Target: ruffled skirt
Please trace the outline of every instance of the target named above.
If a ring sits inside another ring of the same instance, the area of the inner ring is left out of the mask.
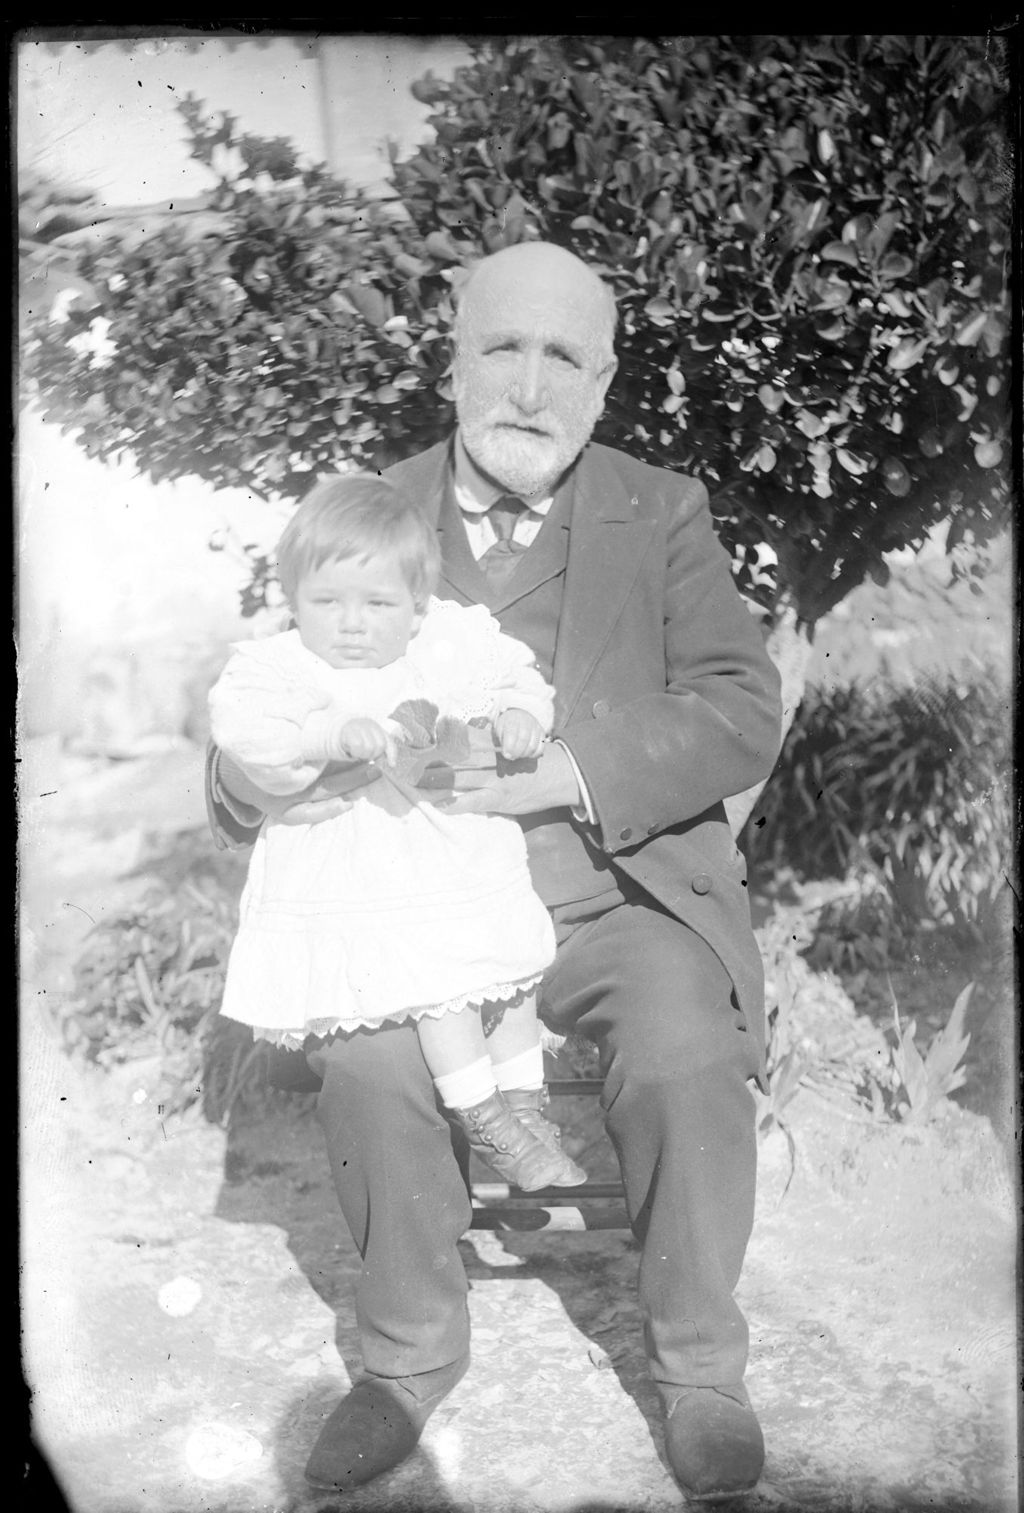
[[[501,816],[448,815],[427,804],[414,804],[384,779],[337,818],[314,825],[291,826],[268,820],[256,844],[240,906],[240,925],[230,958],[221,1013],[252,1026],[258,1038],[298,1048],[307,1034],[327,1035],[425,1015],[436,1016],[488,1001],[507,1000],[536,984],[554,957],[554,935],[548,911],[531,888],[524,835],[515,822]]]

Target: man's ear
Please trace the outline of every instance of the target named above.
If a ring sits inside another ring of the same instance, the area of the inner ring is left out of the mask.
[[[608,390],[618,368],[618,358],[612,357],[606,366],[600,370],[597,376],[597,384],[602,406],[606,397]]]

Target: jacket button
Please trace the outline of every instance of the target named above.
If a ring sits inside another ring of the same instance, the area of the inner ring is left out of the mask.
[[[691,884],[693,892],[699,895],[705,895],[711,890],[712,884],[711,878],[706,874],[701,873],[696,875],[693,879]]]
[[[611,705],[607,700],[599,699],[593,705],[592,711],[594,718],[601,718],[608,715],[611,711]]]
[[[620,839],[624,842],[628,841],[631,837],[633,833],[631,828],[627,827],[620,832]]]

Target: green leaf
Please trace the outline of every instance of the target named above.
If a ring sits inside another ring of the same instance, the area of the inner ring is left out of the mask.
[[[872,229],[874,224],[872,217],[862,213],[849,219],[844,225],[842,231],[842,239],[844,243],[855,243],[865,241]]]
[[[811,439],[822,437],[828,429],[826,422],[819,417],[807,410],[799,410],[795,418],[795,425],[802,434]]]
[[[881,258],[900,221],[900,216],[892,211],[884,212],[875,219],[872,229],[865,239],[865,245],[869,255],[876,261]]]
[[[446,261],[457,260],[460,256],[460,251],[458,246],[446,232],[434,230],[428,233],[425,239],[426,250],[436,259],[440,261]]]
[[[468,727],[462,721],[446,716],[438,720],[436,730],[436,748],[437,760],[441,763],[454,766],[461,765],[467,762],[470,756],[470,740]]]
[[[906,340],[899,343],[889,351],[887,365],[891,370],[901,372],[912,367],[920,361],[929,345],[927,337],[916,341],[912,340]]]
[[[373,326],[382,326],[389,316],[388,306],[380,291],[370,285],[356,284],[346,285],[343,291],[356,310]]]
[[[882,276],[893,279],[906,277],[913,270],[913,264],[908,257],[898,254],[888,254],[881,261],[879,270]]]
[[[918,1122],[926,1116],[930,1100],[928,1075],[915,1042],[916,1024],[912,1019],[904,1031],[901,1025],[897,1008],[894,1001],[893,1008],[898,1048],[893,1052],[893,1063],[907,1097],[909,1122]]]
[[[645,313],[652,322],[657,325],[668,325],[675,319],[676,313],[674,306],[666,299],[658,297],[647,302],[644,308]]]
[[[954,341],[959,346],[972,346],[977,344],[988,321],[988,312],[982,310],[961,323],[954,335]]]
[[[857,268],[859,261],[857,254],[853,247],[842,241],[832,241],[825,246],[819,254],[822,259],[828,261],[838,261]]]
[[[945,1096],[963,1083],[961,1064],[971,1039],[970,1035],[963,1034],[963,1024],[974,986],[973,982],[967,985],[958,996],[946,1026],[935,1035],[927,1051],[924,1062],[933,1093],[936,1098]]]
[[[785,393],[769,384],[763,384],[757,389],[758,397],[765,409],[774,414],[781,410],[785,403]]]
[[[393,710],[391,716],[403,729],[405,739],[409,745],[424,747],[431,746],[434,741],[434,734],[438,716],[437,706],[430,701],[422,699],[404,701]]]

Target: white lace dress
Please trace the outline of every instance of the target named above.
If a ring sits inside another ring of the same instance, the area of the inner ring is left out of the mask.
[[[286,825],[267,819],[256,841],[240,906],[240,927],[231,953],[221,1013],[252,1026],[257,1037],[296,1048],[309,1033],[324,1035],[411,1017],[433,1016],[489,1000],[509,999],[538,981],[555,954],[549,913],[531,887],[524,838],[516,822],[501,816],[448,814],[416,799],[405,784],[386,776],[358,796],[347,813],[314,825]],[[302,645],[297,629],[238,645],[210,696],[212,736],[267,793],[296,794],[320,776],[326,731],[359,714],[383,723],[406,700],[426,699],[442,714],[460,719],[491,718],[510,707],[527,709],[550,732],[554,699],[525,645],[505,635],[487,610],[434,599],[402,659],[380,669],[334,669]]]

